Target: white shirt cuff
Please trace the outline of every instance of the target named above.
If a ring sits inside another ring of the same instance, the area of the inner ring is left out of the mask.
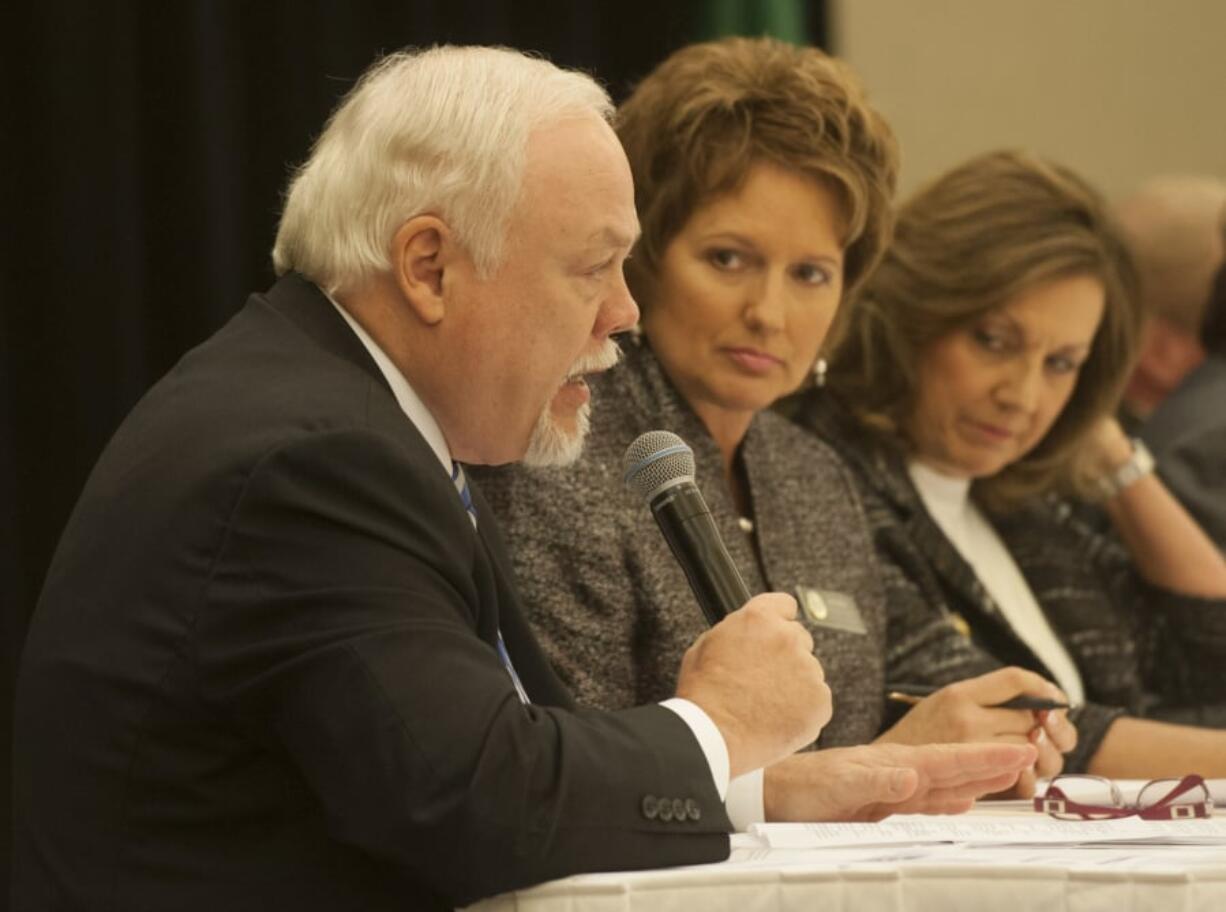
[[[690,701],[682,698],[671,698],[660,703],[660,705],[674,712],[684,721],[693,733],[707,760],[720,801],[724,801],[728,792],[730,775],[730,762],[725,740],[716,725],[702,708]]]
[[[725,740],[715,724],[700,706],[682,698],[671,698],[659,704],[680,716],[694,734],[707,760],[715,786],[735,831],[746,831],[751,824],[765,822],[763,789],[764,775],[760,768],[730,781],[730,763]]]
[[[734,830],[738,832],[745,832],[750,825],[765,822],[763,789],[764,777],[764,769],[758,769],[731,780],[725,802],[725,808]]]

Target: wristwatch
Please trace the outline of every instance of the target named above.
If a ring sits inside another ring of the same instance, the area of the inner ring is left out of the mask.
[[[1155,460],[1151,452],[1140,438],[1131,438],[1132,451],[1128,460],[1111,472],[1098,478],[1097,482],[1104,499],[1112,498],[1143,477],[1155,470]]]

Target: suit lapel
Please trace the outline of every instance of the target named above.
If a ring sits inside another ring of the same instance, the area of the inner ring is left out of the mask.
[[[1042,670],[1050,679],[1051,675],[1034,651],[1021,639],[973,568],[950,541],[928,512],[900,460],[895,468],[893,489],[895,497],[901,494],[901,499],[894,501],[895,508],[906,513],[906,533],[933,569],[948,595],[949,608],[976,632],[976,638],[993,645],[992,651],[1003,661]],[[1007,654],[1002,655],[998,644],[1007,644]]]

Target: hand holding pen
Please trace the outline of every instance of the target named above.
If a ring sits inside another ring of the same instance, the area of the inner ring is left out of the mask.
[[[1059,689],[1039,675],[1021,668],[1009,667],[951,684],[923,696],[917,688],[892,686],[893,699],[914,704],[901,720],[877,740],[913,744],[936,742],[997,742],[1034,743],[1040,753],[1035,768],[1021,777],[1013,793],[1021,797],[1030,797],[1037,777],[1057,775],[1063,767],[1063,754],[1076,746],[1076,729],[1066,718],[1067,698]]]

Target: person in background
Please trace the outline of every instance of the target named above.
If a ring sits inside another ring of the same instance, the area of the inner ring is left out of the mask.
[[[1226,183],[1219,178],[1187,175],[1170,175],[1151,179],[1118,204],[1115,210],[1138,270],[1141,302],[1147,317],[1137,361],[1122,397],[1121,418],[1134,431],[1201,361],[1205,353],[1198,339],[1203,311],[1216,270],[1226,257],[1226,243],[1222,238],[1220,216],[1226,205]]]
[[[578,709],[541,654],[520,611],[495,518],[459,464],[572,459],[582,444],[587,377],[617,360],[610,336],[638,318],[620,268],[638,232],[630,170],[608,122],[609,98],[590,78],[506,49],[444,48],[392,55],[372,68],[338,108],[290,185],[273,255],[280,280],[179,363],[132,411],[102,455],[63,534],[33,619],[20,673],[15,715],[13,907],[20,909],[441,909],[572,872],[716,861],[729,854],[728,781],[775,761],[813,738],[830,714],[830,694],[790,596],[761,595],[693,644],[668,702],[611,713]],[[825,800],[846,815],[965,808],[976,793],[1009,785],[1035,752],[1006,744],[868,756],[820,775],[775,782],[773,811],[804,816]]]
[[[646,77],[617,112],[615,124],[633,170],[642,235],[627,266],[627,280],[643,312],[641,333],[624,339],[626,365],[592,382],[596,409],[585,459],[562,469],[509,468],[484,472],[479,479],[505,530],[532,624],[556,668],[582,699],[611,710],[672,694],[678,660],[706,627],[691,591],[644,505],[621,488],[623,453],[640,433],[662,427],[679,435],[693,448],[699,483],[730,554],[751,590],[796,592],[836,702],[819,744],[826,748],[870,743],[887,723],[886,681],[944,684],[981,671],[987,677],[961,686],[978,714],[957,740],[1029,740],[1044,730],[1029,711],[980,709],[1023,692],[1051,695],[1055,687],[1031,672],[1000,669],[921,603],[887,605],[864,519],[846,471],[829,448],[769,409],[776,401],[811,380],[824,339],[842,299],[866,277],[888,240],[897,158],[894,138],[845,65],[819,51],[768,39],[734,38],[682,48]],[[1056,773],[1077,736],[1058,712],[1045,723],[1038,773]],[[897,730],[897,740],[915,744],[938,740],[921,724]],[[830,763],[842,752],[820,749],[797,763]],[[943,664],[930,661],[933,643],[942,643]]]
[[[1206,357],[1160,405],[1141,429],[1140,435],[1154,452],[1160,477],[1221,550],[1226,551],[1226,265],[1225,261],[1218,271],[1201,323],[1200,342]],[[1223,207],[1221,228],[1223,248],[1226,248],[1226,211]]]
[[[1226,561],[1151,470],[1144,448],[1126,438],[1112,415],[1136,350],[1142,321],[1129,254],[1100,197],[1073,172],[1022,153],[1000,151],[975,158],[931,182],[901,207],[894,242],[848,312],[845,333],[831,359],[826,390],[803,397],[796,418],[837,449],[854,471],[892,598],[923,597],[934,616],[949,618],[999,661],[1019,665],[1053,679],[1074,702],[1080,741],[1068,767],[1113,776],[1226,775],[1226,730],[1172,723],[1226,724]],[[1104,537],[1080,522],[1069,497],[1095,499],[1110,516],[1113,534]]]

